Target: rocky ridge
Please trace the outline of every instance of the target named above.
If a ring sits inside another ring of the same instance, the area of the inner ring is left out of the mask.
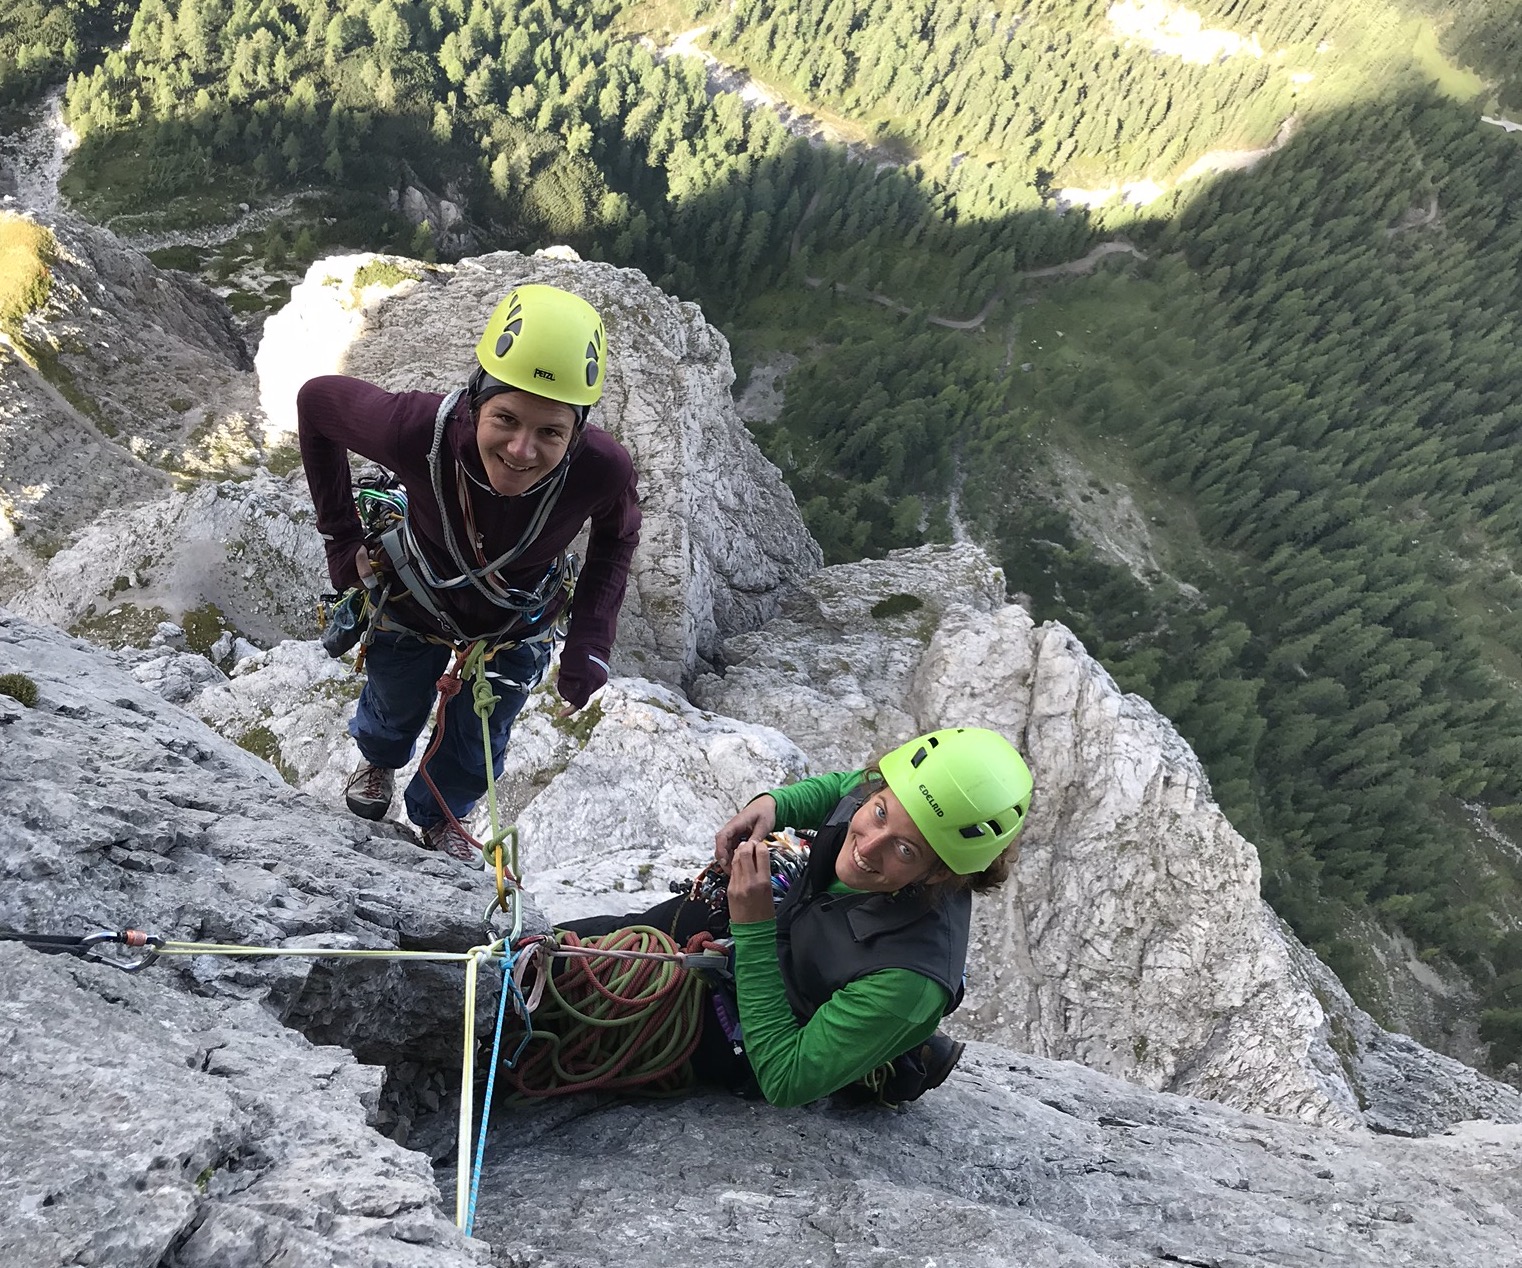
[[[647,906],[704,864],[713,827],[756,791],[820,770],[856,766],[900,737],[953,718],[998,728],[1016,741],[1041,776],[1015,883],[978,903],[966,1006],[950,1022],[958,1034],[1085,1065],[1157,1090],[1194,1094],[1252,1111],[1418,1136],[1464,1118],[1522,1116],[1522,1097],[1454,1061],[1380,1029],[1258,898],[1257,855],[1214,806],[1199,763],[1168,722],[1137,697],[1125,695],[1061,625],[1038,625],[1003,597],[1002,574],[974,547],[915,550],[817,572],[765,627],[728,641],[726,673],[700,677],[689,701],[674,687],[626,677],[609,684],[586,719],[557,723],[553,695],[537,691],[517,724],[502,805],[523,829],[526,866],[555,919]],[[312,644],[288,643],[242,662],[230,679],[188,680],[184,668],[200,660],[167,646],[131,654],[138,679],[158,684],[229,737],[266,736],[265,751],[297,786],[335,804],[350,761],[343,725],[356,684]]]
[[[20,336],[35,366],[8,341],[0,342],[0,547],[12,568],[30,570],[106,511],[161,497],[171,486],[171,473],[197,476],[247,468],[255,450],[248,430],[255,406],[248,356],[226,310],[205,287],[180,274],[158,269],[141,253],[124,247],[112,234],[57,211],[43,219],[59,246],[45,309],[23,320]]]

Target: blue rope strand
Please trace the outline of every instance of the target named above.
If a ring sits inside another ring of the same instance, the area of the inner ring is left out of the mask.
[[[532,1025],[527,1003],[511,972],[524,949],[497,961],[503,972],[487,1082],[470,1182],[465,1222],[462,1230],[467,1237],[472,1235],[484,1162],[484,1154],[507,1003],[510,996],[513,1000],[515,1013],[525,1021],[525,1032],[512,1058],[505,1063],[510,1067],[514,1065],[531,1037]],[[466,1095],[468,1090],[462,1089],[462,1095]]]

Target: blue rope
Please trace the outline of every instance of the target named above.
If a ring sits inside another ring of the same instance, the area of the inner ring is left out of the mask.
[[[525,1025],[524,1034],[512,1056],[503,1064],[512,1069],[532,1036],[532,1022],[527,1003],[511,971],[520,956],[527,953],[523,948],[497,961],[503,972],[487,1084],[484,1097],[475,1156],[472,1167],[465,1223],[462,1231],[467,1237],[472,1235],[483,1168],[487,1131],[490,1116],[507,1002],[511,996],[515,1014],[523,1019]],[[470,1094],[468,1089],[462,1089],[462,1096]]]

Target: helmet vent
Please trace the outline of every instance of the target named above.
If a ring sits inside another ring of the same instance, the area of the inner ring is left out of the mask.
[[[965,826],[960,829],[960,835],[965,838],[970,839],[976,839],[984,835],[984,829],[982,825],[974,824]]]
[[[596,387],[600,366],[599,352],[595,342],[589,341],[586,350],[586,382],[588,387]]]
[[[517,316],[506,325],[496,344],[496,354],[500,357],[505,355],[511,348],[516,338],[522,331],[523,322],[521,316]]]
[[[928,755],[928,750],[925,746],[921,746],[910,759],[911,768],[917,768],[925,760]]]
[[[988,822],[989,829],[996,835],[1001,835],[1003,830],[998,821],[991,819]]]

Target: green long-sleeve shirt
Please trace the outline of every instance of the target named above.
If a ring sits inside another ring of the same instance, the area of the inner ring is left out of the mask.
[[[778,957],[775,919],[731,925],[736,957],[736,992],[746,1053],[762,1091],[771,1104],[802,1105],[838,1090],[933,1034],[951,997],[941,985],[908,969],[883,969],[860,978],[833,994],[804,1026],[798,1023],[787,1000]],[[862,771],[817,776],[770,792],[777,805],[777,824],[801,828],[819,827],[843,795],[862,781]],[[828,888],[835,893],[855,892],[837,880]]]

